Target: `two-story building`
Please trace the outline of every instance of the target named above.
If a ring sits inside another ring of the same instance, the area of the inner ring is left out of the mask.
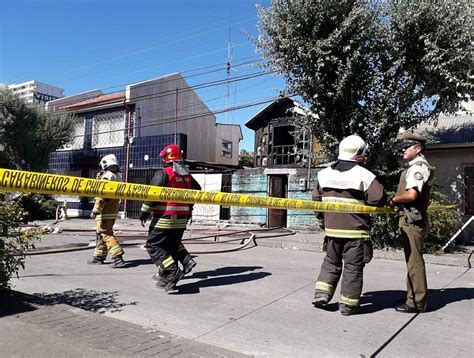
[[[218,124],[214,115],[180,74],[176,73],[162,77],[129,85],[122,91],[106,94],[99,90],[94,90],[47,102],[47,110],[61,109],[74,113],[77,121],[73,140],[62,149],[50,154],[49,172],[84,177],[96,177],[100,158],[107,154],[115,154],[122,168],[124,180],[129,182],[146,183],[151,177],[155,169],[163,165],[158,153],[168,144],[176,143],[183,149],[185,158],[191,161],[204,162],[233,167],[238,165],[239,143],[242,139],[241,126]],[[90,199],[84,198],[67,198],[72,215],[87,215],[91,207]],[[130,202],[125,204],[124,210],[128,217],[137,215],[139,203]],[[220,183],[229,181],[225,179]]]

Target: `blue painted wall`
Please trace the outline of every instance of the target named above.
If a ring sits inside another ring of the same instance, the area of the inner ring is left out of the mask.
[[[268,196],[268,176],[270,172],[264,168],[241,169],[232,175],[232,193],[264,196]],[[300,179],[306,179],[308,174],[306,168],[290,168],[285,173],[285,169],[279,170],[278,175],[288,175],[288,199],[294,199],[311,200],[311,192],[317,173],[316,169],[312,171],[309,186],[310,190],[304,191],[300,187]],[[241,207],[231,207],[231,222],[246,224],[266,225],[267,219],[267,209],[263,208]],[[314,213],[310,211],[305,211],[289,210],[287,218],[287,227],[295,229],[314,229],[318,227],[316,222]]]

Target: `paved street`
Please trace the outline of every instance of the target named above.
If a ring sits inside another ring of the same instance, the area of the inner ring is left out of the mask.
[[[316,309],[310,304],[315,283],[324,254],[318,251],[321,235],[316,232],[295,235],[292,239],[296,250],[284,242],[289,238],[279,237],[258,241],[259,246],[226,253],[197,255],[198,267],[179,283],[179,290],[169,295],[155,287],[150,275],[156,271],[145,250],[138,245],[125,247],[128,268],[112,270],[106,266],[86,265],[92,250],[33,256],[28,259],[19,279],[13,279],[14,290],[29,295],[19,297],[4,305],[0,317],[0,344],[8,356],[28,357],[39,356],[122,356],[237,357],[244,355],[259,357],[373,356],[388,357],[470,357],[474,349],[474,272],[467,268],[467,256],[427,258],[427,262],[439,262],[444,264],[427,264],[429,294],[429,312],[414,316],[393,311],[394,300],[403,297],[405,285],[405,265],[403,261],[382,258],[381,253],[366,267],[362,314],[343,318],[334,302],[325,311]],[[38,246],[54,246],[77,243],[86,244],[95,238],[91,232],[50,234]],[[240,241],[224,244],[215,243],[188,244],[189,251],[207,251],[238,246]],[[71,220],[60,225],[92,230],[94,224],[92,220]],[[117,225],[118,230],[142,230],[135,222],[121,220]],[[204,235],[207,230],[195,230],[194,236]]]

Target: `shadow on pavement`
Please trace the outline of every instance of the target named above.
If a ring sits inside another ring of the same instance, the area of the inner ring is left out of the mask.
[[[27,300],[32,297],[15,291],[0,291],[0,317],[2,317],[33,311],[38,308],[34,306]]]
[[[271,273],[265,272],[256,272],[240,274],[246,272],[263,268],[259,266],[242,266],[244,267],[237,266],[235,267],[224,267],[213,270],[194,273],[191,277],[194,278],[201,278],[201,280],[195,282],[184,284],[178,286],[178,292],[172,293],[173,294],[193,294],[201,292],[199,288],[229,285],[256,280],[261,279],[267,276],[271,275]],[[220,277],[214,277],[216,276],[222,276]]]
[[[228,267],[222,267],[212,270],[208,271],[204,271],[196,272],[189,278],[204,278],[216,276],[230,275],[235,274],[262,269],[264,267],[258,266],[232,266]]]
[[[35,305],[40,306],[62,304],[73,306],[88,311],[97,313],[112,312],[116,312],[121,311],[121,308],[128,305],[136,305],[136,302],[122,303],[117,301],[118,292],[100,292],[92,290],[79,289],[77,289],[54,294],[36,293],[32,295],[20,294],[27,297],[22,301]]]
[[[393,308],[398,304],[394,301],[406,298],[406,292],[399,290],[387,290],[383,291],[365,292],[361,297],[361,303],[362,309],[361,314],[371,313],[383,310],[389,308]],[[449,288],[433,290],[428,291],[428,312],[436,311],[448,304],[465,300],[470,300],[474,299],[474,288],[457,287],[459,288]]]
[[[153,261],[150,259],[144,259],[126,260],[126,257],[125,260],[126,266],[122,267],[125,268],[137,267],[143,265],[154,265]]]

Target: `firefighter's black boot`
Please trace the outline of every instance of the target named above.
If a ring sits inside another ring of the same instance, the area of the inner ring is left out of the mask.
[[[122,268],[126,266],[126,264],[122,257],[122,255],[120,255],[113,258],[113,262],[110,264],[109,265],[110,268]]]
[[[164,272],[164,276],[163,279],[166,283],[164,287],[165,292],[168,292],[176,289],[176,285],[178,282],[184,275],[183,271],[182,271],[178,268],[168,272]],[[159,288],[158,284],[161,282],[157,282],[157,288],[158,286]]]
[[[158,272],[154,274],[153,273],[152,279],[156,281],[156,287],[160,288],[164,288],[167,284],[167,281],[166,281],[162,278]]]
[[[192,270],[196,265],[196,263],[190,255],[189,255],[184,259],[183,264],[183,269],[184,275],[187,274],[192,271]]]
[[[347,316],[359,313],[360,309],[360,306],[348,306],[344,304],[339,303],[339,309],[341,313],[343,316]]]
[[[88,264],[95,265],[102,265],[104,263],[104,259],[97,257],[93,256],[93,258],[87,261]]]
[[[313,299],[312,303],[315,307],[319,308],[323,308],[329,303],[330,299],[329,295],[327,293],[317,292],[316,292]]]

